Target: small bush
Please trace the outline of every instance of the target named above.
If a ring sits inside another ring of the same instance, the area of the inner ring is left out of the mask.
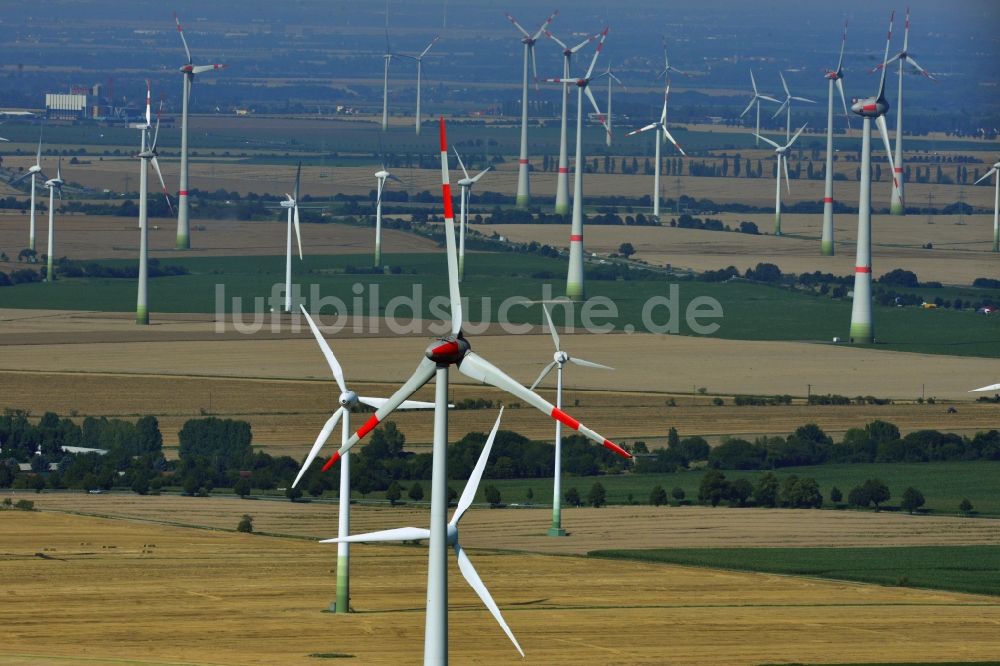
[[[236,528],[238,532],[245,533],[253,533],[253,520],[251,515],[244,514],[238,524]]]
[[[13,505],[15,509],[26,511],[34,511],[34,502],[32,501],[21,499],[23,500],[19,500]]]

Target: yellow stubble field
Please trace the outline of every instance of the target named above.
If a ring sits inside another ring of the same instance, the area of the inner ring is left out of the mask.
[[[334,596],[334,549],[313,542],[62,514],[11,512],[0,514],[4,543],[0,581],[6,599],[0,614],[5,630],[0,659],[12,664],[91,663],[176,664],[322,664],[317,655],[353,657],[352,664],[417,664],[422,659],[426,549],[406,546],[355,547],[352,556],[352,614],[344,617],[322,612]],[[450,657],[456,663],[750,664],[780,662],[988,659],[1000,651],[1000,605],[991,597],[659,565],[594,561],[583,558],[473,550],[470,556],[528,654],[523,662],[454,568],[450,566]]]

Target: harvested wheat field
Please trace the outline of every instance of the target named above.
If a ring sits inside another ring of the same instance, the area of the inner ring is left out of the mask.
[[[174,250],[176,242],[176,221],[157,217],[150,221],[149,241],[151,258],[168,259],[172,257],[285,255],[287,224],[283,219],[284,210],[275,211],[275,222],[247,222],[232,220],[216,220],[192,221],[192,249],[181,254]],[[137,222],[131,218],[108,216],[62,215],[57,222],[57,254],[77,260],[94,259],[133,259],[137,256],[138,238]],[[338,224],[307,224],[302,226],[303,246],[312,254],[365,254],[373,252],[374,230]],[[27,245],[28,215],[2,214],[0,218],[0,247],[6,250],[11,260],[0,264],[0,268],[10,270],[22,267],[16,260],[17,251]],[[383,253],[394,253],[435,251],[437,247],[434,243],[412,234],[386,229],[382,235]],[[37,247],[40,253],[45,252],[47,237],[47,221],[38,230]]]
[[[941,399],[970,400],[969,388],[992,383],[1000,370],[1000,361],[907,353],[893,353],[836,345],[793,342],[766,342],[642,334],[566,335],[565,344],[574,354],[615,367],[615,372],[567,372],[568,387],[617,391],[690,392],[701,386],[712,394],[805,395],[811,383],[813,393],[861,394],[912,400],[924,393]],[[89,322],[61,344],[32,344],[32,331],[41,325],[52,331],[62,327],[57,316],[3,324],[11,333],[0,347],[0,370],[260,378],[327,379],[328,372],[316,345],[300,320],[298,334],[286,322],[275,328],[288,331],[295,339],[262,339],[250,335],[218,340],[213,322],[202,322],[205,340],[143,342],[146,331],[123,317],[109,317]],[[363,374],[368,381],[398,386],[420,359],[428,338],[353,336],[336,333],[336,350],[350,378],[362,373],[357,359],[365,359]],[[529,385],[551,356],[551,339],[537,328],[534,335],[477,336],[475,349],[520,381]],[[455,384],[469,384],[465,377],[455,372]],[[120,333],[113,344],[98,342]]]
[[[321,612],[332,598],[332,550],[311,542],[47,513],[4,512],[0,521],[6,544],[0,582],[6,594],[0,618],[6,630],[0,656],[11,663],[46,664],[58,660],[101,663],[274,664],[317,663],[316,655],[348,655],[363,664],[408,664],[421,662],[426,550],[409,546],[356,548],[352,557],[352,602],[356,612],[345,617]],[[578,558],[473,551],[471,556],[526,651],[528,664],[614,663],[619,664],[676,664],[754,664],[764,662],[987,659],[1000,651],[1000,605],[990,597],[635,563],[624,566]],[[450,581],[450,655],[456,663],[524,663],[452,566]]]
[[[544,535],[551,522],[551,507],[498,510],[478,508],[463,517],[462,538],[464,546],[542,553],[582,555],[597,549],[756,547],[861,547],[1000,544],[1000,519],[916,516],[893,512],[817,511],[707,507],[608,506],[600,509],[563,507],[563,523],[570,531],[569,538],[553,539]],[[256,530],[272,534],[318,539],[336,535],[338,507],[334,501],[291,503],[285,500],[251,501],[230,497],[138,496],[130,493],[95,495],[75,493],[30,494],[38,508],[150,522],[233,530],[243,513],[252,513]],[[354,505],[351,510],[351,532],[360,533],[408,525],[422,526],[427,523],[427,507]]]
[[[615,253],[623,242],[630,242],[636,250],[635,258],[655,264],[699,271],[714,270],[733,265],[742,272],[760,262],[774,263],[785,272],[800,273],[818,271],[842,275],[853,275],[857,229],[857,215],[835,215],[836,257],[820,257],[819,250],[822,215],[785,214],[782,218],[783,237],[773,236],[773,214],[720,213],[712,216],[735,228],[744,219],[756,223],[763,235],[752,235],[666,227],[631,227],[626,230],[614,226],[590,225],[585,231],[586,251],[601,254]],[[873,219],[873,270],[877,276],[899,267],[915,272],[920,280],[968,286],[977,278],[995,276],[1000,270],[1000,260],[992,251],[992,216],[966,216],[964,225],[958,225],[956,216],[935,216],[933,225],[927,225],[923,218],[876,215]],[[535,241],[560,247],[568,246],[568,228],[558,225],[473,225],[473,229],[488,235],[495,231],[515,241],[526,242]],[[929,242],[934,249],[922,249]]]
[[[169,458],[176,454],[177,434],[185,421],[206,415],[247,420],[253,428],[254,446],[274,455],[302,456],[334,409],[339,392],[332,380],[283,380],[119,374],[18,372],[0,371],[0,384],[5,388],[1,407],[27,410],[37,416],[48,410],[80,420],[88,416],[133,418],[150,413],[158,418]],[[712,406],[710,396],[570,389],[564,396],[576,417],[625,443],[640,438],[653,448],[663,444],[668,428],[674,427],[685,436],[700,435],[715,443],[728,436],[752,438],[763,435],[784,435],[806,423],[816,423],[834,437],[879,418],[895,423],[904,435],[914,430],[937,428],[968,435],[997,426],[997,406],[973,403],[960,406],[958,414],[946,414],[947,406],[920,404],[813,406],[803,404],[768,406]],[[412,447],[424,447],[432,441],[433,423],[430,413],[397,411],[392,417]],[[534,439],[545,440],[552,438],[552,422],[529,409],[507,410],[504,426]],[[496,415],[496,409],[453,410],[448,426],[453,440],[473,431],[488,432]],[[501,391],[489,387],[455,384],[450,392],[452,402],[474,397],[510,403]],[[387,396],[397,385],[352,381],[352,387],[366,395]],[[426,387],[417,394],[420,399],[433,400],[433,387]],[[552,391],[541,390],[542,395],[554,401]],[[353,418],[357,424],[367,416],[357,413]],[[666,406],[672,398],[677,406]]]

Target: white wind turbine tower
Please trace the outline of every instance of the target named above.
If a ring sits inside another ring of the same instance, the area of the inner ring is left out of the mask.
[[[419,136],[421,129],[421,122],[422,118],[421,109],[421,93],[422,71],[422,60],[440,38],[440,36],[435,36],[423,51],[418,56],[402,55],[398,56],[416,61],[417,68],[416,103],[415,126],[415,133]]]
[[[562,83],[562,104],[560,134],[560,152],[558,166],[556,190],[555,213],[563,215],[569,212],[568,166],[567,123],[568,89],[567,83]],[[558,44],[563,50],[563,78],[568,79],[570,75],[570,63],[572,56],[600,35],[594,34],[573,47],[568,46],[546,29],[543,33]]]
[[[464,175],[464,177],[457,182],[460,186],[460,220],[459,229],[458,262],[459,281],[464,280],[465,239],[467,226],[468,223],[467,218],[471,192],[473,185],[480,180],[484,174],[492,168],[489,166],[474,177],[470,177],[456,149],[453,148]]]
[[[781,235],[781,195],[780,185],[782,172],[784,172],[787,192],[790,192],[790,187],[787,163],[787,152],[795,141],[806,127],[804,124],[788,142],[783,146],[765,137],[758,135],[758,138],[766,142],[775,148],[775,152],[777,160],[776,167],[776,192],[775,215],[775,229],[774,233],[777,237]]]
[[[284,313],[292,314],[292,234],[293,226],[298,246],[300,262],[303,258],[300,230],[299,206],[301,166],[301,161],[297,169],[293,195],[286,193],[286,199],[280,202],[281,207],[287,209],[286,273]]]
[[[846,100],[843,87],[843,57],[847,33],[847,21],[845,21],[841,48],[837,66],[835,70],[827,70],[825,76],[829,82],[828,89],[828,114],[824,196],[824,207],[821,246],[821,256],[832,256],[836,253],[834,247],[833,198],[833,120],[834,98],[834,85],[836,85],[841,97],[847,122],[850,128],[850,117],[847,111]]]
[[[61,176],[61,158],[58,159],[57,166],[57,173],[55,178],[48,179],[44,184],[49,190],[48,229],[47,254],[47,263],[46,282],[53,282],[55,278],[54,269],[54,219],[55,197],[57,191],[60,201],[63,198],[62,189],[64,185],[64,181]]]
[[[656,130],[655,141],[655,155],[653,201],[653,216],[658,219],[660,214],[660,184],[661,156],[661,142],[668,139],[681,155],[686,155],[682,149],[669,132],[666,125],[668,99],[669,93],[669,82],[665,89],[663,106],[659,120],[627,134],[627,137],[651,130]],[[662,139],[659,132],[662,131]]]
[[[779,75],[785,92],[786,97],[772,117],[772,119],[780,115],[782,111],[786,111],[786,141],[790,139],[791,117],[791,101],[797,101],[811,103],[815,103],[814,101],[806,98],[791,95],[786,82],[783,76],[783,73],[779,71]]]
[[[608,66],[597,78],[607,77],[608,81],[607,98],[607,106],[606,125],[608,130],[606,134],[606,145],[611,148],[612,142],[612,93],[613,83],[616,82],[627,90],[627,88],[619,78],[612,72],[610,62]]]
[[[452,518],[446,525],[447,544],[453,548],[459,568],[463,576],[491,613],[523,658],[524,652],[503,617],[499,609],[468,556],[459,543],[459,523],[472,504],[487,463],[503,412],[502,407],[500,413],[485,443],[481,453],[459,500]],[[431,538],[431,531],[425,528],[403,527],[364,534],[345,536],[321,541],[321,543],[336,543],[340,546],[345,546],[351,543],[370,543],[423,540]]]
[[[885,64],[888,58],[894,13],[890,15],[881,79],[877,96],[853,100],[851,111],[863,117],[861,176],[859,202],[857,248],[850,334],[850,343],[870,344],[874,342],[871,291],[872,268],[871,255],[871,119],[875,119],[884,143],[890,167],[894,167],[885,118],[890,106],[884,96],[885,86]]]
[[[904,64],[909,63],[914,69],[925,77],[934,80],[932,76],[914,60],[908,51],[908,36],[910,21],[909,7],[907,7],[904,28],[904,42],[902,50],[883,64],[882,68],[898,60],[898,95],[896,109],[896,121],[894,173],[890,214],[895,215],[905,215],[904,178],[903,171],[902,124],[903,86]],[[876,67],[873,71],[881,68]]]
[[[448,168],[448,148],[443,117],[440,122],[441,164],[451,321],[450,334],[429,345],[415,372],[324,465],[323,470],[327,470],[364,436],[372,430],[417,390],[436,376],[430,526],[428,557],[428,575],[424,664],[447,664],[448,624],[447,548],[448,544],[447,507],[447,453],[448,431],[447,407],[449,367],[456,366],[461,373],[476,381],[494,386],[576,430],[590,439],[627,458],[632,457],[619,446],[584,425],[522,385],[471,349],[471,345],[463,333],[462,301],[458,279],[457,252]]]
[[[223,69],[228,65],[222,64],[194,65],[190,51],[182,28],[176,13],[174,13],[175,22],[185,50],[187,62],[179,68],[183,76],[182,103],[181,154],[180,174],[178,196],[178,224],[176,249],[190,249],[190,235],[188,189],[189,168],[188,159],[188,113],[191,90],[195,75]]]
[[[583,207],[582,174],[584,167],[582,149],[583,95],[586,94],[606,131],[608,131],[604,115],[599,108],[589,86],[595,65],[600,54],[609,29],[605,28],[601,33],[601,37],[587,72],[583,78],[566,78],[548,79],[548,81],[558,83],[568,82],[577,85],[577,108],[576,153],[574,176],[574,193],[572,211],[572,223],[570,239],[570,251],[566,292],[566,296],[574,300],[583,300],[585,296],[583,261]]]
[[[997,161],[982,177],[977,180],[975,184],[985,181],[993,174],[997,174],[995,181],[995,196],[992,252],[1000,252],[1000,161]]]
[[[35,164],[30,167],[24,174],[13,180],[10,184],[15,185],[30,176],[31,180],[30,220],[29,235],[29,243],[28,248],[34,251],[36,247],[36,177],[40,177],[45,178],[41,165],[41,157],[42,135],[44,125],[41,126]]]
[[[160,119],[158,112],[156,127],[152,143],[147,145],[148,133],[151,128],[151,102],[150,85],[148,79],[146,83],[147,88],[145,122],[132,125],[133,129],[139,129],[141,133],[141,149],[137,156],[140,160],[139,211],[139,222],[140,236],[136,323],[142,325],[149,325],[148,300],[148,194],[147,190],[148,166],[151,162],[161,183],[163,193],[170,208],[170,199],[158,164],[156,147]]]
[[[747,106],[739,117],[741,118],[756,105],[756,115],[755,134],[759,135],[760,131],[760,100],[764,100],[776,103],[781,103],[777,99],[760,93],[757,88],[754,76],[751,68],[750,73],[751,82],[754,94]],[[759,145],[759,139],[757,139],[755,145]]]
[[[556,9],[542,24],[534,34],[530,34],[509,14],[505,14],[510,21],[524,36],[521,40],[524,46],[523,80],[522,89],[521,124],[518,181],[516,196],[516,205],[520,208],[526,208],[530,203],[529,166],[527,136],[528,112],[528,82],[529,60],[537,83],[537,70],[534,53],[534,48],[537,41],[558,13]]]
[[[402,183],[401,180],[387,171],[384,166],[381,170],[375,173],[377,181],[376,212],[375,258],[374,259],[374,267],[381,267],[381,234],[382,212],[382,197],[387,179]]]
[[[574,357],[562,350],[559,336],[546,305],[543,302],[543,308],[556,351],[553,355],[553,361],[546,366],[530,388],[534,390],[555,367],[557,371],[556,408],[562,408],[563,368],[567,362],[584,367],[600,369],[613,370],[611,367]],[[557,421],[555,427],[555,446],[552,525],[548,531],[548,536],[565,536],[566,532],[561,526],[561,429],[562,423]]]
[[[339,420],[342,424],[341,446],[345,445],[350,435],[350,410],[360,404],[376,408],[385,404],[385,399],[360,396],[346,386],[343,369],[305,307],[300,304],[301,310],[322,351],[340,391],[338,400],[340,407],[325,423],[294,481],[292,487],[296,487],[334,430]],[[348,537],[350,530],[350,454],[345,452],[341,461],[339,495],[338,526],[338,538]],[[349,542],[341,542],[338,547],[336,596],[335,613],[349,613]],[[435,407],[434,403],[405,400],[399,405],[399,409],[426,409]]]

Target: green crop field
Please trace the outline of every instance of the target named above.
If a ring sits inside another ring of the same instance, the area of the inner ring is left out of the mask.
[[[733,569],[837,579],[879,584],[939,589],[978,594],[1000,595],[1000,546],[923,546],[914,547],[834,548],[731,548],[685,549],[611,550],[591,551],[588,555],[595,557],[669,563],[714,568]]]
[[[653,272],[645,279],[626,282],[588,280],[589,297],[605,296],[614,303],[618,315],[595,318],[596,324],[611,324],[615,330],[655,331],[669,320],[668,307],[658,307],[644,322],[643,309],[652,297],[668,298],[674,305],[679,334],[692,334],[684,319],[687,306],[696,296],[714,298],[722,307],[723,317],[702,323],[718,322],[720,328],[711,335],[725,339],[823,341],[847,334],[851,305],[848,299],[837,300],[787,288],[746,282],[722,283],[681,280],[676,282]],[[256,298],[268,298],[284,281],[284,256],[209,257],[168,259],[162,263],[188,267],[190,275],[154,278],[150,281],[149,298],[151,312],[215,312],[219,286],[224,287],[225,311],[254,312]],[[335,296],[345,302],[349,314],[353,313],[354,286],[361,285],[364,306],[359,314],[385,313],[386,304],[396,296],[413,296],[417,287],[425,316],[434,318],[427,304],[432,297],[447,294],[443,253],[387,255],[384,263],[401,268],[401,274],[360,275],[343,272],[348,265],[367,266],[368,258],[362,255],[310,256],[296,266],[295,282],[302,286],[302,294],[308,299],[314,288],[321,297]],[[964,356],[1000,357],[1000,319],[945,309],[875,307],[880,349]],[[500,304],[507,298],[540,299],[547,295],[542,286],[550,284],[549,298],[563,294],[566,259],[512,253],[477,253],[470,258],[463,292],[469,299],[469,321],[482,321],[486,310],[495,322]],[[96,310],[126,312],[135,309],[135,280],[79,278],[16,286],[3,291],[4,307]],[[952,288],[921,291],[969,300],[997,296],[993,290]],[[539,308],[512,307],[506,317],[510,323],[542,323]],[[133,263],[117,259],[106,264],[121,266]],[[558,325],[563,322],[560,307],[554,313]],[[265,300],[260,310],[266,312],[271,303]],[[377,288],[378,306],[371,307]],[[577,326],[582,309],[577,307]],[[242,299],[234,309],[234,298]]]
[[[969,499],[978,515],[1000,517],[1000,498],[997,482],[1000,477],[1000,461],[966,461],[962,462],[845,464],[787,468],[774,471],[779,481],[792,474],[816,478],[826,505],[830,509],[829,494],[832,487],[837,486],[846,498],[850,489],[870,478],[879,478],[887,484],[892,495],[887,505],[896,507],[905,489],[911,485],[920,490],[927,500],[923,509],[936,514],[957,514],[959,505],[963,498]],[[563,477],[563,491],[575,486],[584,501],[592,484],[599,482],[606,488],[608,504],[628,504],[630,495],[634,502],[646,504],[653,488],[660,484],[669,494],[674,487],[684,488],[686,499],[696,501],[704,470],[688,470],[667,474],[631,474],[588,477]],[[541,505],[551,504],[551,479],[489,479],[483,483],[493,484],[500,491],[502,500],[507,503],[525,503],[528,489],[533,491],[533,503]],[[746,478],[755,484],[763,471],[724,471],[728,480]],[[486,502],[481,487],[478,501]],[[370,497],[382,497],[383,493],[372,493]]]

